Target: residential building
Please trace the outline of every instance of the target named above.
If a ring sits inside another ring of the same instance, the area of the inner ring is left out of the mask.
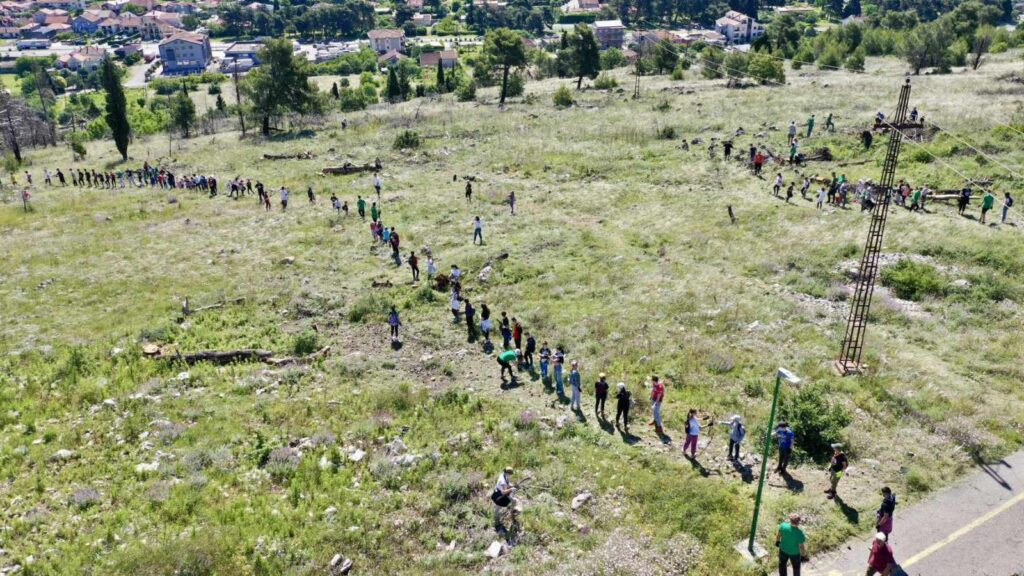
[[[433,18],[431,14],[427,13],[415,13],[412,19],[413,24],[417,27],[429,27],[433,25]]]
[[[433,52],[423,53],[420,56],[420,66],[425,67],[436,68],[439,64],[448,69],[452,69],[456,65],[458,58],[458,52],[455,50],[442,50]]]
[[[380,64],[393,65],[399,61],[407,58],[406,56],[394,50],[391,50],[378,57],[378,63]]]
[[[150,11],[156,9],[158,5],[158,0],[129,0],[129,4],[137,6],[144,9],[146,11]]]
[[[75,33],[80,34],[95,34],[99,29],[100,23],[114,15],[113,11],[107,10],[87,10],[72,20],[72,28]]]
[[[128,35],[135,34],[141,34],[143,26],[142,18],[129,12],[125,12],[117,16],[102,21],[99,26],[101,32],[107,35],[124,34]]]
[[[174,26],[154,17],[150,14],[142,15],[141,33],[143,40],[160,40],[183,30],[179,27]]]
[[[406,3],[409,7],[418,10],[422,9],[424,5],[424,0],[408,0]]]
[[[98,69],[106,55],[106,50],[98,46],[84,46],[80,50],[60,56],[55,63],[58,68],[65,68],[72,71],[94,71]]]
[[[639,46],[646,49],[650,46],[656,45],[663,40],[675,45],[679,45],[684,44],[683,40],[677,33],[664,30],[644,31],[637,36],[636,41]]]
[[[225,51],[223,61],[238,60],[250,60],[255,66],[260,64],[258,53],[263,44],[253,42],[236,42],[229,46]]]
[[[178,32],[164,39],[159,45],[160,56],[163,66],[163,75],[178,75],[198,73],[203,72],[212,60],[212,52],[209,39],[206,35],[187,32]]]
[[[107,0],[99,6],[103,9],[109,10],[118,13],[129,3],[129,0]]]
[[[183,28],[182,18],[182,14],[163,11],[155,10],[143,15],[156,21],[179,29]]]
[[[592,13],[601,12],[602,6],[598,0],[570,0],[561,6],[561,12],[568,14]]]
[[[166,2],[160,6],[162,11],[186,15],[196,14],[197,9],[195,4],[186,2]]]
[[[87,4],[87,0],[36,0],[33,4],[36,9],[46,8],[57,9],[61,9],[69,11],[84,10]]]
[[[0,27],[0,38],[9,39],[17,38],[19,35],[19,29],[16,27],[8,26]]]
[[[754,18],[733,10],[729,10],[725,16],[716,20],[715,31],[723,35],[729,44],[746,44],[752,42],[764,34],[765,30],[764,25],[757,22]]]
[[[404,48],[405,38],[405,34],[404,30],[398,29],[376,29],[368,32],[369,39],[371,48],[379,54],[385,54],[392,51],[401,52]]]
[[[816,7],[808,5],[791,5],[787,6],[776,6],[772,9],[778,14],[791,14],[800,16],[814,14],[819,11]]]
[[[726,38],[721,34],[712,30],[698,29],[692,30],[681,30],[673,32],[680,40],[682,45],[689,45],[697,42],[701,42],[713,46],[725,46],[726,42]]]
[[[51,23],[69,23],[68,11],[60,9],[54,9],[45,8],[37,10],[33,15],[32,20],[41,25],[46,24],[48,19],[52,17],[63,17],[63,20],[50,22]]]
[[[621,48],[624,42],[625,28],[620,20],[604,20],[595,22],[594,26],[596,38],[599,44],[602,49],[617,48]]]

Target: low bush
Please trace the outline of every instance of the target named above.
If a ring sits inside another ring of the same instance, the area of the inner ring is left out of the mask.
[[[553,101],[556,107],[567,108],[573,105],[572,93],[568,87],[563,85],[556,90],[553,96]]]
[[[406,130],[397,135],[393,143],[393,148],[397,150],[410,149],[418,148],[420,144],[420,138],[417,132]]]
[[[796,447],[803,450],[813,459],[818,460],[831,457],[831,444],[841,441],[843,429],[851,423],[851,417],[844,407],[830,399],[829,391],[821,385],[811,385],[800,389],[797,393],[785,396],[781,404],[779,421],[786,420],[795,433]]]
[[[909,259],[905,259],[892,266],[883,269],[881,273],[881,281],[882,285],[890,288],[897,297],[905,300],[918,301],[927,296],[940,296],[945,294],[948,284],[935,267],[925,263],[917,262]]]

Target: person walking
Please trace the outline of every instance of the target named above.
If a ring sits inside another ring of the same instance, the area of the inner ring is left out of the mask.
[[[453,323],[457,324],[459,321],[459,315],[461,307],[461,298],[459,293],[457,290],[453,289],[451,293],[450,300],[450,307],[453,317]]]
[[[461,271],[456,264],[452,264],[449,276],[450,281],[454,284],[459,284],[461,277]]]
[[[394,343],[399,341],[399,328],[401,325],[398,312],[393,305],[390,310],[388,321],[390,329],[391,340]]]
[[[280,189],[280,199],[282,211],[287,211],[288,198],[289,194],[287,189],[283,185]]]
[[[787,132],[788,136],[788,140],[791,141],[796,137],[797,133],[797,127],[795,121],[791,121]]]
[[[474,338],[476,329],[474,321],[475,310],[470,301],[467,297],[464,301],[464,312],[467,328],[467,335],[470,340]]]
[[[829,113],[826,119],[825,127],[826,131],[833,132],[835,131],[835,127],[833,119],[833,114]]]
[[[1013,206],[1014,200],[1010,192],[1006,192],[1004,196],[1004,200],[1002,206],[1001,224],[1005,224],[1008,214],[1009,209]]]
[[[810,138],[813,132],[815,124],[815,115],[811,114],[807,121],[807,127],[806,138]]]
[[[418,258],[414,252],[410,252],[408,259],[408,263],[411,269],[413,279],[414,283],[419,281],[420,273],[418,265]]]
[[[564,356],[564,352],[560,346],[556,347],[553,359],[554,364],[553,369],[557,395],[560,397],[564,397],[563,373],[565,357]]]
[[[512,336],[509,319],[506,312],[502,310],[499,329],[503,340],[503,348],[509,348]]]
[[[511,211],[511,215],[515,216],[515,207],[516,201],[515,192],[511,191],[509,195],[508,200],[510,207]]]
[[[783,475],[787,474],[787,469],[792,451],[795,434],[786,421],[781,421],[771,435],[778,439],[779,461],[776,472]]]
[[[991,210],[994,205],[995,197],[990,190],[986,190],[982,200],[980,223],[985,225],[987,212]]]
[[[819,188],[816,206],[817,209],[822,210],[824,204],[827,197],[827,191],[825,187]]]
[[[490,342],[489,336],[492,326],[492,322],[490,318],[490,310],[486,303],[481,305],[481,330],[486,342]]]
[[[371,217],[372,221],[378,221],[380,216],[380,211],[378,207],[376,202],[372,202],[370,212]]]
[[[379,172],[374,172],[373,183],[374,189],[375,189],[378,201],[380,201],[381,197],[382,181]]]
[[[361,220],[365,221],[366,209],[366,201],[360,196],[358,196],[356,206],[357,204],[357,211]]]
[[[718,422],[722,425],[728,426],[730,430],[729,436],[728,455],[728,459],[734,461],[740,460],[740,446],[745,437],[745,428],[740,415],[734,415],[727,421]]]
[[[512,362],[517,361],[517,355],[515,350],[508,349],[501,353],[496,359],[501,367],[501,379],[503,383],[506,381],[505,372],[507,369],[510,379],[514,382],[515,376],[512,367]]]
[[[842,449],[842,444],[832,443],[833,453],[828,470],[829,472],[830,488],[824,491],[828,498],[833,500],[837,495],[837,487],[848,466],[848,460]]]
[[[571,394],[570,409],[578,411],[581,410],[581,377],[578,368],[578,361],[574,360],[571,364],[571,368],[569,376],[569,382],[571,389]]]
[[[868,564],[865,576],[874,576],[877,574],[883,576],[891,576],[896,565],[893,550],[888,542],[888,538],[886,534],[882,532],[878,532],[873,539],[869,553]]]
[[[310,204],[315,204],[315,195],[313,190],[311,186],[307,186],[307,194],[308,200]]]
[[[609,388],[605,373],[600,373],[598,381],[595,384],[595,415],[600,417],[602,420],[606,419],[605,410],[605,404],[607,399]]]
[[[774,181],[773,188],[773,196],[778,197],[780,196],[780,192],[783,186],[784,182],[781,172],[776,174],[777,175]]]
[[[465,188],[465,196],[467,203],[470,203],[473,191],[472,186],[472,182],[467,180]]]
[[[731,156],[734,144],[731,140],[728,140],[723,143],[724,159],[728,160]]]
[[[789,161],[791,165],[796,163],[799,145],[798,144],[798,140],[794,138],[790,143],[790,149],[789,154],[790,156]]]
[[[332,206],[336,213],[340,214],[341,210],[341,204],[339,199],[336,194],[332,193],[330,200]]]
[[[533,355],[536,350],[536,339],[528,332],[525,333],[526,339],[526,343],[524,355],[524,363],[528,365],[532,368],[534,364],[534,360]]]
[[[551,358],[551,351],[546,340],[541,345],[539,352],[540,358],[540,370],[542,381],[548,379],[548,370]]]
[[[799,514],[790,513],[787,520],[779,525],[775,542],[779,550],[779,576],[787,576],[789,564],[793,566],[793,576],[800,576],[802,563],[806,557],[805,545],[806,537],[804,533],[800,528],[801,518]]]
[[[881,489],[881,494],[883,498],[882,502],[879,508],[876,512],[876,529],[885,535],[887,540],[893,529],[893,517],[897,502],[895,496],[890,487],[886,486]]]
[[[615,425],[618,429],[621,416],[623,424],[621,429],[628,434],[629,428],[629,410],[631,406],[631,395],[624,382],[617,383],[616,404],[616,412]]]
[[[435,276],[437,272],[437,268],[435,263],[432,257],[432,255],[428,255],[427,267],[428,281],[432,283]]]
[[[968,186],[962,189],[958,198],[958,214],[963,215],[967,208],[969,204],[972,193],[972,191]]]
[[[688,447],[690,450],[690,458],[694,459],[696,455],[700,430],[700,423],[698,418],[696,409],[690,409],[687,416],[686,433],[686,438],[682,449],[684,456]]]
[[[476,244],[476,242],[479,238],[480,245],[483,245],[482,222],[479,216],[475,216],[473,224],[473,243]]]
[[[652,414],[653,418],[650,424],[655,426],[655,431],[659,436],[663,436],[663,431],[661,413],[661,409],[665,394],[665,390],[664,386],[659,380],[657,376],[652,376],[652,389],[650,398],[652,403]]]
[[[764,156],[759,150],[754,157],[754,176],[760,176],[764,162]]]

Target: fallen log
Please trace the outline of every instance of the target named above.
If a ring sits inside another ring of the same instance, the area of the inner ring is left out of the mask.
[[[244,297],[239,297],[194,309],[191,309],[188,298],[183,301],[182,310],[182,315],[187,316],[209,310],[221,308],[228,304],[237,304],[244,303],[247,299]]]
[[[263,154],[263,160],[287,160],[296,159],[303,160],[314,159],[315,155],[309,151],[303,152],[289,154],[271,154],[267,153]]]
[[[157,356],[161,357],[179,359],[189,365],[193,365],[200,362],[211,362],[215,364],[228,364],[236,362],[253,361],[261,361],[265,362],[272,358],[272,354],[270,351],[255,349],[238,349],[240,350],[222,351],[205,351],[183,355],[179,354],[167,356]]]
[[[345,175],[366,172],[380,171],[383,168],[379,160],[378,160],[371,164],[356,165],[346,161],[341,167],[326,167],[322,169],[322,174],[329,175]]]

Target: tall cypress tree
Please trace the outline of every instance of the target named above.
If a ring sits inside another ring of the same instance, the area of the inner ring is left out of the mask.
[[[115,145],[123,160],[128,161],[128,148],[130,133],[130,126],[127,116],[127,103],[121,79],[116,66],[109,56],[104,59],[99,72],[106,97],[106,112],[105,119],[112,132]]]
[[[389,102],[394,102],[401,99],[401,88],[394,67],[390,67],[389,72],[386,89],[386,96]]]
[[[445,78],[443,63],[439,61],[438,66],[436,83],[438,93],[445,93],[447,88]]]

